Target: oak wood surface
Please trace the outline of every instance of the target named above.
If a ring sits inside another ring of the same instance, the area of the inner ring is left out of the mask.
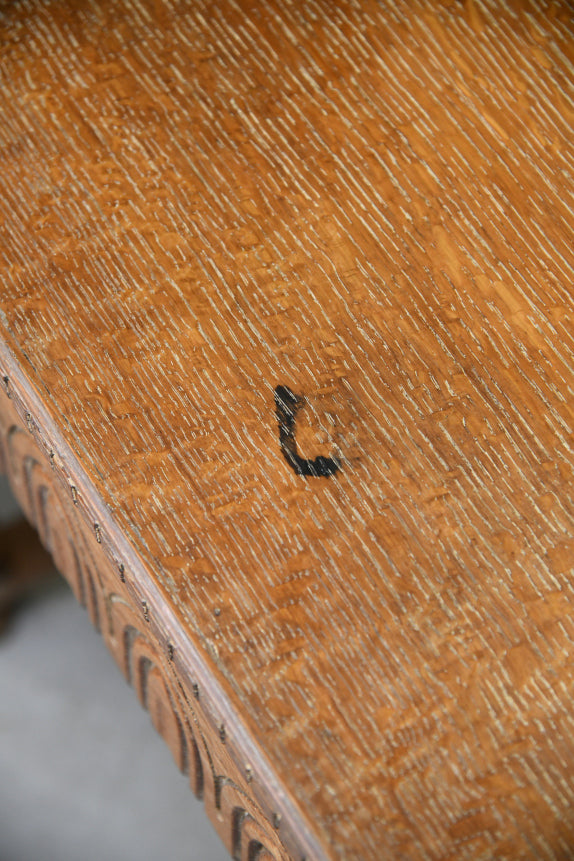
[[[573,613],[574,525],[572,491],[573,353],[572,349],[574,18],[568,2],[234,2],[24,2],[1,4],[1,370],[37,442],[72,484],[73,503],[112,557],[124,540],[147,611],[185,638],[186,661],[199,662],[212,679],[215,701],[237,719],[226,731],[238,769],[262,767],[258,785],[290,854],[361,859],[568,858],[574,851]],[[329,457],[338,467],[331,476],[298,475],[293,452],[307,464]],[[284,420],[287,392],[293,394],[293,423]]]

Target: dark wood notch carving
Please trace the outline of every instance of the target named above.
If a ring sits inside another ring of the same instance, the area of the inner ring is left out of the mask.
[[[340,468],[340,462],[337,458],[320,455],[311,460],[300,456],[298,452],[295,431],[297,413],[305,405],[305,399],[295,394],[288,386],[278,385],[274,393],[279,434],[279,443],[281,451],[285,459],[296,475],[308,477],[320,477],[327,478],[335,474]]]

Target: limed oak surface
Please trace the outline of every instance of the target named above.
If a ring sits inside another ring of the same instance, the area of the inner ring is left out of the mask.
[[[149,648],[178,645],[181,676],[207,675],[212,729],[224,712],[219,738],[264,811],[266,826],[293,857],[352,859],[565,859],[574,853],[574,635],[573,375],[574,22],[569,2],[233,2],[25,2],[1,4],[1,369],[21,423],[60,477],[53,479],[109,561],[129,555],[133,605],[142,604],[144,621],[159,620]],[[293,452],[304,462],[337,461],[332,475],[297,474]],[[264,837],[229,845],[238,857],[263,857]],[[287,391],[298,406],[280,433]],[[237,804],[229,814],[232,835],[243,821]]]

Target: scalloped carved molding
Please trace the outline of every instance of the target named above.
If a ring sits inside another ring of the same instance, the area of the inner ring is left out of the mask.
[[[154,726],[167,742],[177,765],[188,777],[192,792],[203,801],[208,814],[234,861],[301,861],[309,857],[303,849],[289,845],[289,853],[280,837],[281,813],[264,810],[254,791],[254,776],[250,766],[241,768],[231,754],[227,739],[234,727],[215,726],[213,719],[216,709],[207,702],[203,691],[179,669],[176,647],[168,640],[165,649],[151,622],[148,601],[137,593],[137,586],[112,546],[104,545],[101,525],[96,520],[92,524],[80,506],[76,480],[63,467],[63,460],[52,449],[45,455],[38,424],[8,377],[4,377],[5,393],[0,395],[0,467],[7,473],[15,496],[80,603],[87,608],[91,621],[100,632],[128,681],[132,684],[142,705],[148,709]]]

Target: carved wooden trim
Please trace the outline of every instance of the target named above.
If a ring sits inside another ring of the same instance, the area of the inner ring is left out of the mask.
[[[4,393],[0,394],[0,463],[9,477],[11,487],[29,521],[36,527],[43,543],[102,636],[128,681],[133,685],[141,703],[149,710],[153,724],[168,743],[177,766],[187,775],[194,794],[203,801],[208,814],[233,859],[240,861],[308,861],[326,857],[298,822],[284,797],[277,803],[280,790],[260,752],[253,746],[246,751],[245,732],[223,695],[216,691],[200,659],[189,658],[190,646],[169,613],[154,614],[157,596],[138,566],[138,557],[114,532],[114,525],[79,469],[63,443],[47,431],[39,403],[25,391],[27,380],[15,381],[5,357],[1,366]]]

